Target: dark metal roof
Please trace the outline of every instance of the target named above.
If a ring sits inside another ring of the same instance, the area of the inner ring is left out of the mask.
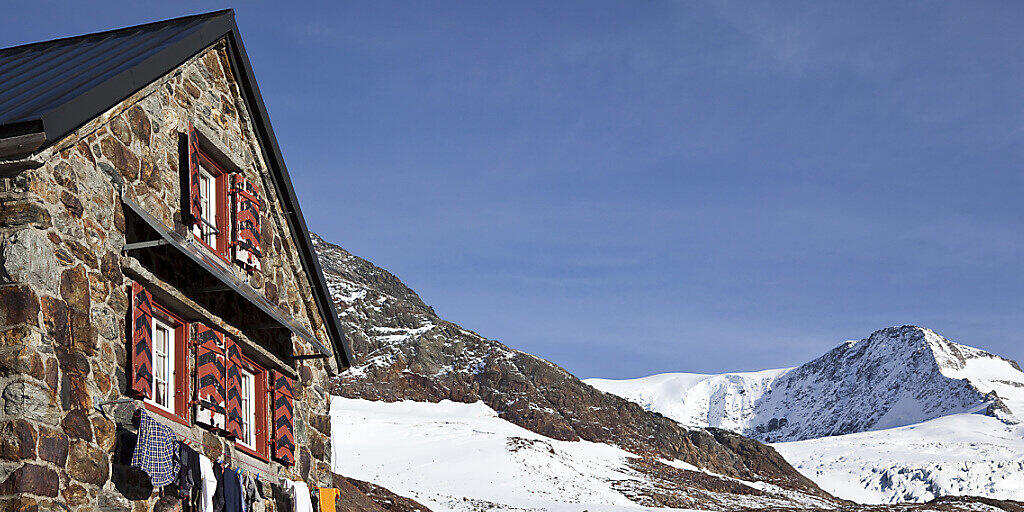
[[[221,35],[229,30],[233,23],[231,11],[220,11],[215,13],[187,17],[122,29],[19,46],[0,50],[0,124],[8,129],[0,131],[5,136],[16,135],[18,131],[46,131],[45,146],[62,138],[76,128],[167,72],[168,57],[179,57],[178,65],[190,56],[173,51],[177,45],[204,39],[202,32],[210,30],[210,22],[220,21]]]
[[[277,189],[282,195],[283,206],[293,233],[297,233],[297,243],[304,269],[314,282],[314,295],[329,334],[340,367],[350,366],[352,359],[350,348],[341,329],[337,314],[322,272],[266,110],[234,19],[234,11],[230,9],[98,33],[18,46],[0,50],[0,139],[45,131],[45,139],[38,149],[52,144],[219,40],[226,38],[233,70],[237,78]]]

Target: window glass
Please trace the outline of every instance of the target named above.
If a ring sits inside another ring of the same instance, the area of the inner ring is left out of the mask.
[[[202,222],[202,237],[203,241],[212,247],[216,249],[217,233],[216,211],[217,207],[216,180],[212,174],[207,171],[204,164],[200,172],[200,191]]]
[[[153,323],[153,381],[152,400],[156,405],[173,412],[173,408],[174,342],[174,329],[158,319],[154,318]]]
[[[240,393],[241,397],[242,429],[240,441],[251,448],[255,448],[255,408],[254,404],[255,388],[255,379],[253,375],[244,369],[240,371],[241,379],[241,388]]]

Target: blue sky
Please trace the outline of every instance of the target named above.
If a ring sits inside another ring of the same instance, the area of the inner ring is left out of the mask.
[[[1013,3],[585,2],[239,3],[232,6],[311,230],[398,275],[444,317],[525,351],[549,358],[581,376],[630,377],[668,371],[721,372],[800,364],[846,339],[859,339],[884,326],[907,323],[928,326],[956,341],[1024,360],[1024,220],[1021,197],[1024,187],[1024,6]],[[0,24],[2,46],[113,28],[221,8],[229,3],[21,3]]]

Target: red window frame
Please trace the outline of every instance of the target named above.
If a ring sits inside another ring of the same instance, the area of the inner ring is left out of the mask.
[[[269,462],[269,382],[268,371],[244,355],[240,357],[246,370],[254,375],[253,403],[255,424],[251,426],[255,431],[255,449],[243,444],[237,438],[234,442],[236,448],[263,461]]]
[[[154,300],[152,302],[153,316],[174,328],[175,337],[174,350],[174,382],[173,413],[147,400],[143,401],[145,408],[151,412],[185,425],[189,425],[189,408],[191,375],[189,371],[188,352],[188,324],[168,309]]]
[[[200,149],[198,153],[201,167],[212,175],[215,181],[216,209],[215,215],[218,232],[216,236],[216,247],[212,247],[198,235],[194,235],[199,242],[223,259],[229,262],[230,236],[230,224],[229,220],[230,214],[228,189],[230,174],[211,157]]]

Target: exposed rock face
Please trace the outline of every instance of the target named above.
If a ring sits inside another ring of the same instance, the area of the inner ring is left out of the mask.
[[[715,473],[747,480],[769,481],[787,488],[824,496],[812,482],[798,473],[771,448],[725,430],[686,428],[665,417],[646,411],[632,402],[596,390],[553,363],[513,349],[441,319],[413,292],[391,274],[313,235],[314,243],[320,254],[322,265],[356,356],[357,366],[343,374],[332,391],[344,397],[389,401],[401,400],[436,401],[447,399],[463,402],[483,401],[509,422],[558,440],[585,440],[613,444],[637,454],[685,461]]]

